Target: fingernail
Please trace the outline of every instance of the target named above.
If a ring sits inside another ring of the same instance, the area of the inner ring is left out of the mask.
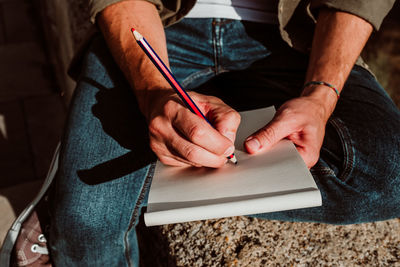
[[[261,145],[260,144],[257,138],[251,137],[250,137],[246,140],[246,144],[249,149],[253,151],[255,151],[259,150]]]
[[[232,141],[233,143],[235,139],[235,133],[231,132],[227,132],[226,134],[225,132],[225,137],[226,137]]]
[[[224,156],[229,156],[233,153],[235,149],[234,146],[229,147],[224,153]]]

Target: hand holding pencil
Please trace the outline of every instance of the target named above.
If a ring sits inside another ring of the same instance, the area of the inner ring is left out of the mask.
[[[175,91],[177,95],[168,94],[159,95],[157,102],[152,104],[155,108],[149,125],[150,135],[150,144],[152,149],[163,163],[169,165],[180,166],[191,165],[196,166],[219,167],[223,165],[228,159],[236,164],[237,161],[233,154],[234,150],[233,144],[237,128],[240,122],[240,118],[239,114],[216,97],[202,95],[191,92],[187,93],[177,81],[170,71],[143,37],[136,31],[132,28],[132,32],[142,49]],[[176,132],[171,132],[171,125]],[[177,96],[182,100],[178,100]]]

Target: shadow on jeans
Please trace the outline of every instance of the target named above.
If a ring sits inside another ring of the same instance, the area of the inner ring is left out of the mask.
[[[104,132],[114,139],[121,146],[129,150],[129,152],[121,156],[97,165],[90,169],[78,171],[78,175],[83,182],[90,185],[98,184],[120,178],[144,167],[156,160],[155,155],[150,151],[149,144],[149,139],[146,122],[144,117],[138,109],[136,99],[132,91],[126,89],[128,87],[114,87],[110,89],[106,88],[92,79],[86,78],[82,80],[100,89],[96,95],[97,103],[92,107],[92,111],[95,116],[101,122]]]

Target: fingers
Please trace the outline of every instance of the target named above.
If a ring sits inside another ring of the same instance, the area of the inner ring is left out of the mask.
[[[293,132],[293,130],[290,124],[283,121],[278,118],[274,119],[268,124],[246,139],[245,143],[245,147],[247,151],[251,154],[258,153],[269,149],[281,140],[285,138]]]
[[[222,101],[222,100],[216,97],[200,95],[196,93],[192,93],[194,98],[203,104],[203,108],[207,114],[209,120],[212,124],[215,129],[221,134],[226,137],[234,143],[236,136],[237,130],[240,123],[240,114]]]
[[[297,147],[297,149],[300,155],[303,159],[307,166],[309,168],[313,167],[317,162],[319,158],[319,149],[308,149],[305,147]]]
[[[163,155],[159,157],[159,160],[165,165],[177,167],[186,167],[193,166],[197,167],[197,166],[187,163],[180,161],[178,158],[166,156]]]
[[[295,144],[298,151],[308,168],[310,168],[315,165],[318,160],[319,156],[319,152],[320,146],[319,142],[314,140],[307,140],[309,132],[305,131],[300,131],[295,127],[289,123],[286,123],[285,120],[276,119],[246,139],[245,143],[245,147],[247,151],[251,154],[253,154],[268,150],[276,144],[281,140],[286,138],[290,140]]]
[[[227,162],[227,157],[231,155],[234,151],[234,142],[236,133],[240,120],[239,114],[217,98],[194,93],[190,93],[196,103],[208,119],[214,125],[212,126],[204,119],[190,112],[179,100],[176,96],[171,96],[157,106],[161,107],[153,112],[149,121],[150,145],[152,149],[164,164],[175,166],[195,166],[220,167]]]
[[[210,125],[203,119],[198,116],[193,114],[189,112],[178,112],[172,123],[172,124],[186,139],[192,143],[197,145],[212,153],[217,155],[226,157],[230,155],[234,152],[234,145],[228,138],[224,136]]]
[[[184,115],[180,121],[172,123],[165,118],[159,117],[154,119],[149,126],[150,140],[150,146],[163,164],[175,166],[194,166],[198,167],[202,166],[218,168],[228,162],[226,157],[232,153],[234,148],[230,140],[220,134],[214,129],[207,124],[204,120],[194,115],[194,118],[186,119]],[[191,140],[186,136],[191,136]],[[190,116],[193,114],[188,111]],[[198,124],[202,125],[199,128]],[[187,110],[181,111],[186,112]]]
[[[230,108],[226,109],[216,113],[216,115],[213,119],[213,124],[216,130],[220,133],[226,137],[233,143],[235,142],[236,134],[241,120],[240,117],[239,113],[234,110]]]
[[[244,145],[247,151],[251,154],[262,152],[268,150],[283,139],[287,139],[291,141],[295,144],[298,151],[304,161],[309,168],[315,165],[319,158],[320,151],[324,137],[326,121],[315,115],[318,111],[318,107],[313,107],[311,102],[301,99],[295,99],[287,102],[277,111],[276,115],[271,122],[247,138]]]
[[[223,166],[227,161],[227,157],[223,155],[217,155],[199,146],[194,144],[179,136],[171,136],[171,140],[168,141],[170,151],[177,155],[181,158],[185,159],[191,163],[195,166],[204,166],[208,167],[217,168]]]
[[[162,163],[167,165],[176,166],[192,166],[199,167],[203,166],[217,168],[223,166],[227,162],[227,158],[224,156],[219,156],[212,153],[199,146],[196,145],[186,140],[176,133],[170,135],[167,140],[162,140],[165,142],[151,142],[151,146],[152,150],[156,153]]]
[[[308,130],[306,126],[305,131],[309,133],[309,134],[301,136],[301,139],[295,139],[290,136],[289,139],[293,141],[296,146],[299,153],[308,167],[309,168],[313,167],[317,162],[319,158],[324,135],[324,129],[320,134],[313,129],[309,129]]]

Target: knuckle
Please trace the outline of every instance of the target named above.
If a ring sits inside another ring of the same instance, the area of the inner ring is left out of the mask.
[[[224,154],[228,149],[229,147],[230,149],[230,144],[221,144],[221,146],[217,148],[214,149],[216,150],[215,153],[219,156],[224,156]]]
[[[171,99],[170,99],[168,100],[167,100],[163,107],[163,114],[167,116],[173,111],[176,110],[176,104],[177,104],[175,100]]]
[[[227,117],[238,125],[240,123],[241,119],[241,118],[240,114],[236,111],[232,109],[230,109],[227,113]]]
[[[199,153],[200,153],[200,149],[197,147],[192,145],[185,148],[183,152],[185,158],[190,161],[193,162],[195,162],[198,157]]]
[[[163,129],[161,121],[159,119],[155,118],[150,122],[148,126],[149,130],[149,133],[152,135],[158,136],[159,135],[162,133]]]
[[[291,109],[293,108],[287,107],[282,106],[282,107],[279,111],[279,117],[290,117],[294,115],[295,113],[295,111]]]
[[[158,154],[159,154],[161,150],[159,144],[153,140],[151,138],[150,141],[149,145],[151,150],[159,156]]]
[[[209,102],[217,104],[224,104],[224,102],[219,98],[215,96],[208,96],[209,100],[208,98]]]
[[[175,106],[176,104],[175,100],[174,100],[170,98],[169,98],[164,105],[164,108],[168,110],[169,110]]]
[[[188,130],[188,137],[192,140],[194,141],[201,140],[205,137],[205,130],[197,125],[192,125]]]
[[[156,136],[159,132],[159,130],[151,124],[149,124],[149,128],[148,126],[150,136]]]
[[[274,141],[276,136],[275,130],[271,127],[265,127],[261,129],[258,135],[259,139],[261,139],[261,143],[270,143]]]
[[[218,97],[211,95],[206,95],[195,93],[195,96],[204,101],[211,103],[222,102]]]
[[[238,125],[241,121],[241,116],[238,112],[234,111],[234,115],[235,119],[238,123]]]

